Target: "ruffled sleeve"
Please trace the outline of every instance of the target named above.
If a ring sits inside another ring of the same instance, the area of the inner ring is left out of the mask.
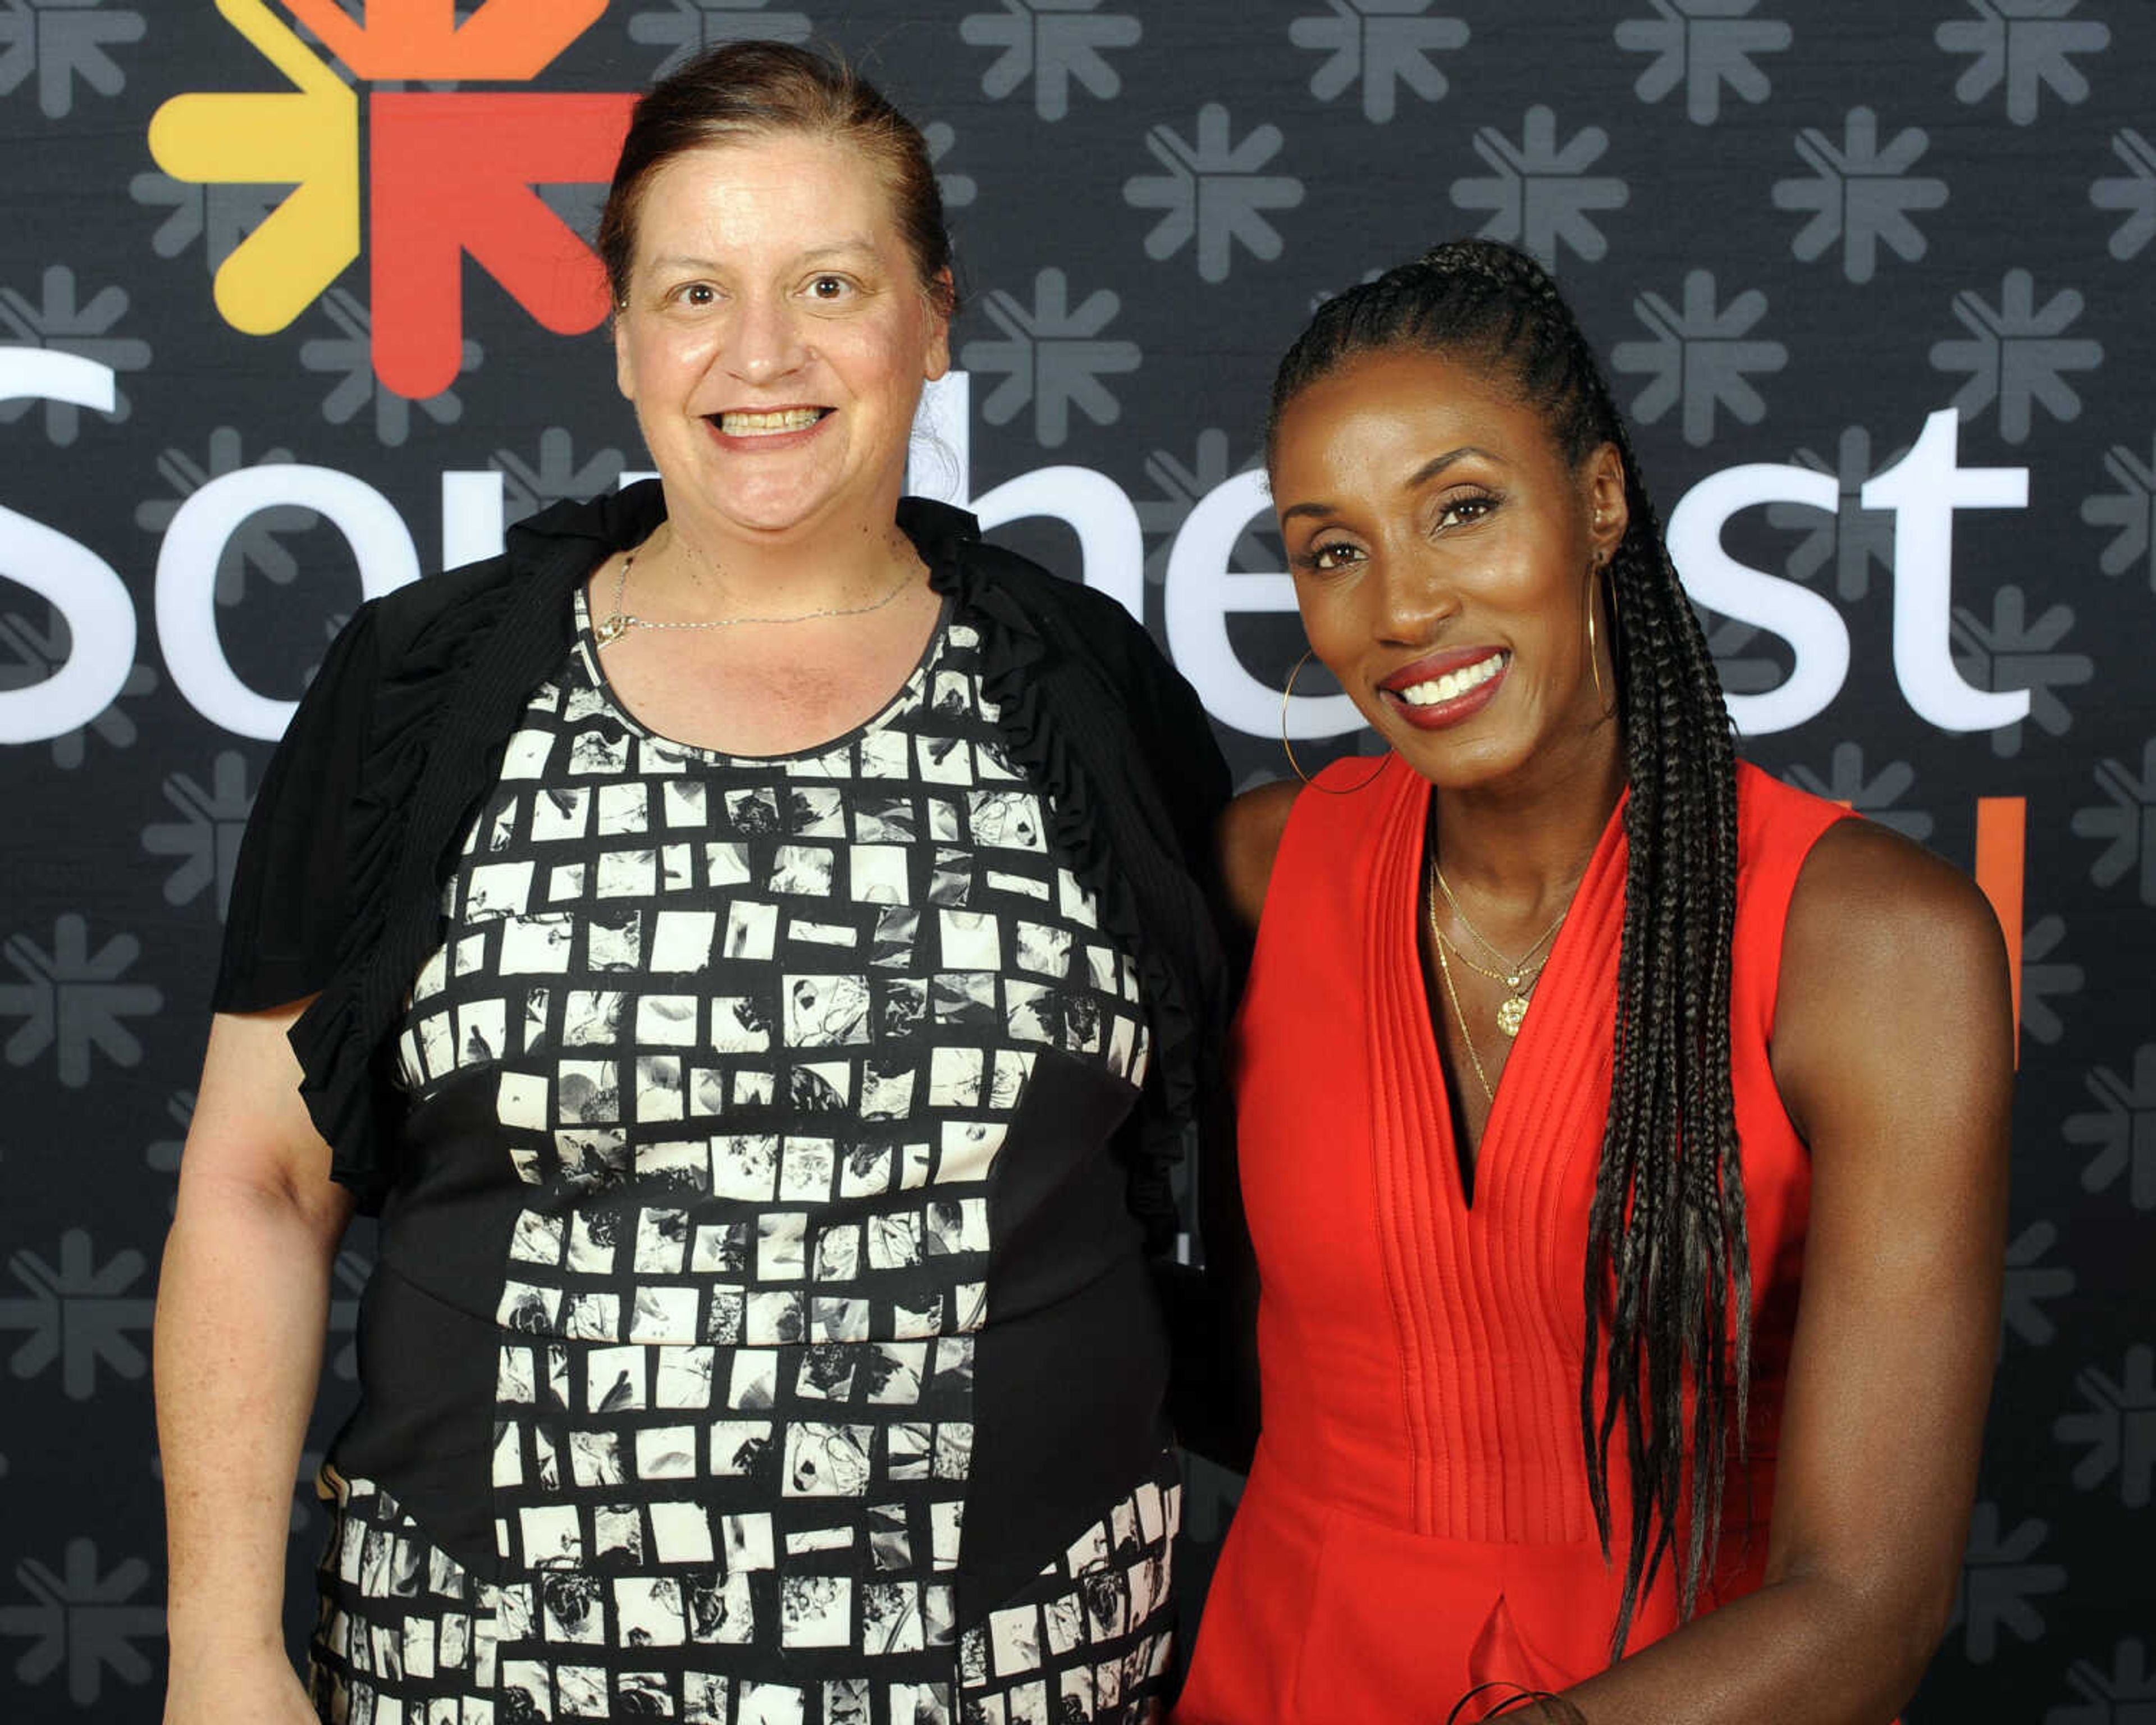
[[[212,1004],[222,1012],[266,1010],[319,992],[332,976],[348,911],[345,862],[352,837],[350,817],[361,774],[377,647],[376,608],[371,601],[339,633],[276,748],[254,802],[238,860]]]
[[[259,1011],[314,996],[287,1034],[301,1069],[300,1095],[331,1153],[331,1177],[354,1191],[362,1212],[376,1211],[397,1176],[388,1128],[398,1106],[380,1062],[386,1030],[439,931],[439,861],[506,730],[498,714],[484,724],[468,723],[475,659],[485,657],[517,588],[480,566],[364,606],[336,639],[272,759],[243,842],[213,1004],[219,1011]],[[532,680],[521,668],[495,680],[514,690]]]
[[[259,1011],[314,996],[288,1034],[301,1070],[300,1094],[331,1153],[331,1177],[353,1190],[363,1211],[377,1210],[395,1175],[382,1117],[393,1105],[377,1061],[384,1025],[422,958],[434,925],[434,893],[425,876],[427,843],[413,831],[413,813],[437,732],[472,640],[500,608],[505,587],[491,583],[444,607],[435,601],[456,583],[439,578],[437,590],[396,607],[370,601],[338,636],[274,756],[243,840],[213,1004],[220,1011]]]
[[[569,649],[572,588],[608,550],[641,542],[664,516],[661,488],[649,482],[588,503],[562,503],[511,530],[504,556],[432,578],[365,605],[334,644],[272,761],[244,842],[214,1004],[222,1011],[259,1010],[314,995],[288,1034],[301,1069],[300,1094],[332,1155],[331,1176],[355,1192],[362,1212],[377,1210],[398,1176],[393,1141],[401,1105],[384,1068],[391,1029],[419,968],[440,937],[440,888],[472,808],[491,780],[525,698]]]
[[[466,710],[474,692],[474,660],[497,628],[515,591],[509,583],[492,580],[465,591],[414,628],[391,632],[383,619],[381,661],[369,687],[364,747],[345,805],[341,911],[331,977],[289,1034],[303,1071],[300,1093],[332,1153],[331,1177],[356,1192],[362,1212],[377,1209],[398,1174],[388,1127],[399,1109],[382,1063],[388,1028],[439,933],[441,857],[457,836],[456,820],[483,783],[483,765],[507,735],[500,714],[482,723]]]

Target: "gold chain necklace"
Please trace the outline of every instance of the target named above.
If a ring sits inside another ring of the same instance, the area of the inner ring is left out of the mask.
[[[1451,1005],[1475,1074],[1490,1106],[1494,1108],[1494,1089],[1477,1052],[1471,1028],[1464,1013],[1452,978],[1447,955],[1448,944],[1438,927],[1434,904],[1428,911],[1428,918],[1435,942],[1443,986]]]
[[[826,608],[789,615],[745,615],[696,621],[664,621],[650,619],[627,613],[623,608],[626,582],[638,552],[633,550],[626,553],[616,581],[610,614],[594,627],[594,639],[601,648],[611,644],[632,629],[693,630],[750,624],[784,624],[819,619],[863,615],[880,610],[894,601],[911,583],[911,571],[902,572],[898,581],[879,598],[857,606]]]
[[[1522,1025],[1543,965],[1507,977],[1481,965],[1433,926],[1433,936],[1455,958],[1481,975],[1491,978],[1512,991],[1499,1004],[1495,1014],[1499,1027],[1507,1039],[1516,1038]]]
[[[1570,902],[1516,960],[1510,959],[1474,926],[1463,910],[1433,858],[1430,872],[1435,883],[1460,925],[1503,968],[1492,971],[1447,941],[1437,922],[1434,901],[1429,906],[1432,935],[1471,969],[1505,987],[1510,993],[1496,1011],[1498,1026],[1509,1039],[1517,1036],[1525,1019],[1532,991],[1548,961],[1547,955],[1537,963],[1535,954],[1554,937],[1568,914]]]

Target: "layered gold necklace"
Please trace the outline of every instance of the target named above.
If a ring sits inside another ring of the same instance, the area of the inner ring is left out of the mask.
[[[1496,965],[1495,968],[1479,962],[1446,936],[1437,918],[1435,897],[1428,898],[1430,927],[1440,948],[1440,960],[1447,951],[1473,971],[1501,984],[1508,993],[1495,1014],[1499,1027],[1508,1039],[1516,1038],[1526,1018],[1533,989],[1549,959],[1546,950],[1568,915],[1569,903],[1517,958],[1510,958],[1476,928],[1465,912],[1434,857],[1430,865],[1431,880],[1460,927]]]

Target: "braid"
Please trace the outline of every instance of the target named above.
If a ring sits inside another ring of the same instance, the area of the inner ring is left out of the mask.
[[[1725,706],[1704,634],[1669,557],[1628,431],[1589,346],[1548,275],[1527,254],[1489,241],[1451,241],[1322,305],[1277,372],[1266,429],[1269,454],[1284,407],[1305,388],[1353,357],[1405,347],[1442,351],[1483,365],[1541,408],[1557,444],[1575,466],[1607,441],[1623,465],[1630,521],[1607,573],[1624,757],[1630,790],[1624,819],[1629,850],[1609,1102],[1589,1225],[1580,1410],[1589,1494],[1605,1553],[1613,1548],[1609,1447],[1622,1427],[1630,1484],[1623,1592],[1610,1645],[1621,1655],[1640,1600],[1667,1559],[1676,1563],[1682,1615],[1696,1612],[1702,1574],[1718,1544],[1730,1435],[1742,1455],[1748,1409],[1752,1309],[1750,1266],[1731,1071],[1729,996],[1737,876],[1736,757]]]

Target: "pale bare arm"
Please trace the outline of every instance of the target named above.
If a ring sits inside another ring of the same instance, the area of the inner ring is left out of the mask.
[[[155,1333],[156,1396],[168,1526],[171,1669],[165,1718],[169,1725],[300,1725],[316,1717],[283,1649],[282,1596],[292,1489],[323,1353],[331,1266],[352,1208],[350,1194],[329,1181],[330,1155],[298,1096],[299,1067],[285,1034],[305,1002],[268,1013],[219,1015],[213,1023],[162,1266]]]

